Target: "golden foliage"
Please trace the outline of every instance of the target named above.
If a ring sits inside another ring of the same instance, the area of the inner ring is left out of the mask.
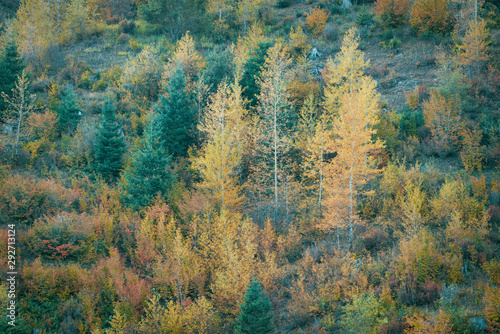
[[[330,14],[329,10],[317,8],[313,10],[312,7],[306,17],[306,22],[307,26],[312,32],[316,36],[320,36],[323,32],[326,26],[326,23]]]
[[[490,42],[488,39],[490,35],[489,30],[486,26],[487,22],[485,20],[475,21],[471,20],[466,31],[465,35],[461,40],[461,45],[458,45],[458,51],[457,55],[459,60],[460,65],[471,68],[475,68],[479,76],[481,65],[488,60],[490,56],[487,51]]]
[[[177,66],[181,66],[186,77],[186,81],[189,87],[193,85],[201,70],[207,65],[201,54],[196,49],[195,42],[194,40],[188,31],[178,42],[174,53],[165,66],[165,70],[162,76],[164,85],[166,85],[173,70],[174,72]]]
[[[299,24],[295,30],[293,27],[290,30],[289,36],[290,40],[289,41],[289,46],[294,54],[299,55],[300,55],[304,54],[310,50],[311,46],[307,41],[307,37],[303,31],[302,27]]]
[[[327,181],[325,189],[328,195],[327,204],[329,211],[325,224],[326,228],[349,226],[349,246],[352,241],[353,224],[356,216],[355,209],[358,196],[363,193],[362,186],[379,171],[373,168],[373,157],[369,154],[375,150],[383,147],[383,143],[379,141],[373,142],[372,137],[376,132],[374,128],[379,121],[378,116],[379,109],[378,104],[379,95],[375,91],[375,83],[368,79],[361,82],[358,90],[345,95],[341,100],[341,107],[338,115],[333,122],[334,139],[330,151],[337,152],[337,156],[327,165],[326,170]]]
[[[411,327],[411,329],[405,330],[405,334],[422,334],[426,333],[443,334],[454,333],[450,320],[450,315],[446,313],[441,308],[439,312],[436,316],[429,319],[421,314],[417,313],[412,317],[406,316],[408,323]]]
[[[444,0],[418,0],[413,3],[410,14],[411,14],[410,22],[413,28],[421,34],[425,31],[438,34],[444,34],[450,31],[452,27],[452,19],[451,12],[448,8],[448,1]]]
[[[56,132],[57,116],[52,110],[46,110],[45,113],[32,113],[28,120],[28,135],[30,140],[24,147],[24,149],[30,152],[32,161],[41,154],[45,152],[49,153],[54,149],[55,145],[54,138],[55,140]]]
[[[443,95],[434,89],[431,93],[429,100],[423,103],[423,113],[426,126],[430,129],[432,136],[432,142],[434,151],[438,153],[442,157],[444,157],[455,149],[458,143],[458,137],[462,126],[461,119],[460,105],[458,97],[448,97]]]
[[[369,64],[369,60],[365,61],[363,52],[358,49],[360,37],[357,34],[355,28],[351,28],[345,35],[342,44],[341,50],[336,56],[335,61],[331,58],[328,59],[326,66],[322,72],[323,80],[327,86],[325,89],[325,108],[328,114],[334,115],[338,110],[342,98],[350,94],[355,90],[359,89],[363,81],[373,80],[364,74]]]
[[[207,135],[208,140],[199,157],[195,158],[195,165],[201,174],[203,180],[200,186],[208,190],[223,210],[237,210],[243,198],[240,194],[241,187],[238,180],[238,169],[241,163],[245,145],[244,140],[246,132],[246,118],[245,102],[242,98],[240,86],[236,83],[230,86],[225,82],[219,85],[217,92],[212,96],[199,129]]]
[[[465,127],[462,133],[462,142],[463,148],[460,154],[461,159],[464,166],[467,172],[471,174],[475,170],[481,171],[482,167],[482,163],[486,149],[486,147],[480,144],[482,137],[482,131],[477,125],[472,129]]]
[[[378,0],[375,2],[375,6],[373,10],[380,18],[384,24],[388,27],[398,27],[405,23],[407,19],[410,5],[410,0]]]

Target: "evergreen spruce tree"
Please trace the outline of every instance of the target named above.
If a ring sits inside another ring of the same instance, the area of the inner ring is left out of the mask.
[[[241,334],[253,334],[270,333],[274,331],[274,327],[272,325],[272,314],[270,313],[271,303],[269,299],[262,290],[261,284],[257,281],[253,281],[249,284],[244,300],[244,305],[240,304],[241,312],[236,321],[235,325],[236,333]]]
[[[95,146],[95,157],[96,171],[100,174],[109,182],[114,182],[119,175],[122,168],[122,156],[125,151],[125,145],[124,138],[116,119],[115,112],[116,108],[114,107],[112,98],[109,97],[106,101],[102,110],[103,114],[99,131],[97,135]]]
[[[155,107],[158,117],[158,125],[160,129],[159,136],[160,142],[168,154],[172,154],[177,157],[180,156],[186,156],[189,146],[195,143],[196,135],[196,116],[193,97],[186,87],[186,82],[185,75],[180,65],[172,73],[168,82],[168,87],[165,88],[166,94],[160,97],[159,103]]]
[[[7,43],[3,52],[0,56],[0,96],[3,91],[8,97],[12,97],[12,91],[15,87],[18,77],[20,77],[24,68],[24,61],[20,56],[16,45],[13,39]],[[4,117],[4,113],[8,106],[7,105],[3,98],[0,98],[0,121],[2,121]]]
[[[151,117],[145,132],[143,140],[132,154],[132,163],[125,171],[123,175],[122,186],[123,193],[122,198],[125,204],[135,209],[147,206],[158,194],[166,198],[172,182],[172,177],[168,169],[170,158],[158,142],[158,127],[153,123],[156,123],[156,117]]]
[[[272,43],[268,42],[261,42],[253,51],[250,57],[247,61],[244,66],[244,73],[240,81],[240,85],[246,89],[243,92],[244,97],[249,101],[250,106],[255,107],[258,101],[258,97],[260,93],[260,87],[258,83],[259,78],[266,59],[267,52],[272,45]]]
[[[56,111],[58,115],[59,119],[59,131],[64,132],[73,132],[76,128],[80,120],[81,116],[81,108],[79,107],[77,97],[72,87],[68,85],[63,90],[61,93],[61,99],[58,107]]]

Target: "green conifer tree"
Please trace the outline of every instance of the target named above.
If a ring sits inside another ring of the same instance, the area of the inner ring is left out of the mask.
[[[95,165],[96,172],[100,174],[109,182],[115,181],[119,175],[123,165],[122,157],[126,147],[125,146],[124,138],[116,118],[115,113],[116,108],[114,107],[112,98],[108,97],[105,102],[102,110],[103,114],[99,131],[96,138],[95,149]]]
[[[0,56],[0,96],[3,91],[8,97],[12,97],[12,91],[15,87],[18,76],[20,76],[24,68],[24,61],[19,54],[17,47],[14,40],[12,40],[6,44],[2,54]],[[4,114],[4,112],[7,107],[7,105],[3,98],[0,101],[0,121],[2,121]]]
[[[196,135],[196,117],[194,101],[192,94],[186,88],[186,83],[185,74],[179,65],[173,72],[168,82],[168,87],[165,88],[165,94],[160,97],[159,103],[155,106],[155,110],[158,115],[159,137],[160,143],[167,152],[177,157],[187,155],[189,146],[195,143]]]
[[[244,305],[240,304],[241,312],[236,321],[235,326],[236,333],[241,334],[257,334],[270,333],[274,331],[274,327],[272,325],[272,314],[270,313],[271,303],[269,299],[262,290],[261,284],[257,281],[253,281],[249,284],[244,300]]]
[[[159,144],[158,137],[158,130],[156,118],[152,116],[145,131],[143,140],[132,154],[132,163],[124,172],[122,180],[122,199],[125,204],[135,209],[147,206],[158,194],[166,198],[172,182],[172,176],[168,169],[170,158]]]
[[[243,92],[244,97],[248,100],[251,107],[255,107],[258,101],[258,97],[260,93],[260,87],[258,81],[264,65],[267,53],[269,49],[273,44],[269,42],[261,42],[253,51],[244,66],[244,72],[242,77],[240,81],[240,85],[246,89]]]
[[[78,100],[76,95],[72,87],[68,85],[63,90],[61,93],[61,99],[58,107],[56,111],[58,115],[59,119],[59,131],[63,132],[67,132],[71,133],[75,130],[80,120],[81,116],[81,109],[78,104]]]

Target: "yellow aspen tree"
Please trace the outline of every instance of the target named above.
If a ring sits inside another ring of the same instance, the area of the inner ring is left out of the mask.
[[[324,82],[326,83],[325,94],[325,108],[328,113],[333,114],[340,108],[340,101],[344,96],[349,95],[355,90],[359,89],[361,83],[367,80],[374,80],[364,74],[365,70],[369,65],[369,60],[365,61],[363,52],[358,49],[359,45],[359,37],[356,33],[356,28],[351,28],[345,35],[343,41],[341,50],[337,55],[335,59],[329,58],[325,69],[322,73]]]
[[[312,183],[316,189],[317,186],[319,215],[321,215],[323,196],[324,182],[324,174],[326,163],[324,158],[328,147],[331,147],[331,131],[327,116],[323,115],[317,117],[315,109],[314,95],[311,94],[307,99],[301,111],[298,129],[301,137],[298,142],[298,148],[304,153],[303,170],[308,182]]]
[[[282,160],[286,152],[289,148],[289,138],[286,136],[285,125],[291,105],[289,99],[288,87],[292,79],[292,61],[285,46],[279,42],[269,50],[265,62],[259,83],[260,83],[261,91],[259,97],[259,110],[261,118],[260,125],[261,133],[259,139],[259,149],[260,167],[264,177],[263,182],[265,187],[270,185],[273,189],[274,195],[274,211],[275,221],[277,220],[279,203],[278,192],[279,186],[278,182],[280,177],[283,173]]]
[[[481,171],[482,167],[482,163],[486,149],[485,146],[480,144],[482,137],[482,131],[476,124],[473,129],[464,128],[462,135],[463,139],[462,143],[463,147],[462,151],[460,152],[460,156],[463,164],[467,172],[471,173],[475,170]]]
[[[174,292],[177,302],[181,305],[188,295],[191,286],[202,279],[203,274],[203,270],[200,264],[199,258],[191,247],[191,243],[189,239],[186,240],[182,235],[180,229],[177,229],[175,237],[172,241],[172,243],[157,259],[154,271],[155,273],[155,280],[160,283],[166,283],[170,285]]]
[[[364,193],[363,187],[378,171],[373,166],[371,152],[383,147],[383,143],[379,141],[373,142],[372,138],[376,133],[375,128],[379,121],[378,116],[379,111],[378,104],[379,95],[375,89],[376,83],[372,80],[368,79],[360,82],[359,89],[345,95],[340,101],[340,107],[339,114],[333,121],[334,138],[332,142],[332,151],[336,151],[337,156],[331,160],[326,169],[327,180],[325,189],[328,194],[326,202],[329,210],[326,221],[322,226],[328,229],[337,228],[337,243],[340,248],[339,236],[338,232],[340,228],[348,227],[349,232],[348,243],[348,249],[352,247],[354,224],[357,219],[355,211],[358,196]]]
[[[459,104],[458,97],[447,97],[435,90],[431,92],[430,100],[423,102],[423,112],[425,124],[431,130],[433,148],[441,157],[445,156],[452,151],[453,151],[458,142],[458,137],[461,127],[460,105]]]
[[[224,230],[220,230],[215,237],[217,250],[214,254],[218,258],[218,263],[213,276],[213,281],[211,286],[212,294],[212,300],[223,315],[236,316],[239,312],[239,304],[242,300],[245,293],[247,284],[256,270],[256,263],[257,245],[256,238],[258,234],[257,226],[248,219],[241,219],[237,224],[237,230],[226,234]],[[232,226],[231,222],[225,224]]]
[[[244,66],[249,58],[251,53],[260,43],[265,41],[266,37],[264,35],[262,27],[258,24],[252,25],[245,37],[239,36],[234,52],[235,56],[234,59],[236,70],[236,77],[241,78],[243,74],[244,70]]]
[[[237,4],[237,14],[240,20],[243,24],[243,29],[246,36],[247,30],[248,22],[252,21],[255,17],[261,3],[261,0],[239,0]]]
[[[238,178],[238,169],[242,161],[244,146],[243,140],[246,129],[245,119],[246,115],[245,103],[241,95],[241,87],[236,83],[232,85],[222,82],[219,86],[218,90],[212,97],[207,109],[204,119],[198,128],[207,135],[208,140],[199,157],[195,159],[195,165],[198,169],[203,180],[200,186],[208,190],[223,210],[236,210],[240,205],[243,198],[240,194],[241,190]]]
[[[50,8],[48,2],[41,0],[22,0],[18,9],[14,23],[15,29],[18,34],[18,39],[21,51],[27,60],[38,66],[44,60],[46,52],[49,46],[58,43],[54,34],[53,23],[50,16]]]
[[[489,59],[490,57],[487,51],[489,43],[488,38],[490,34],[486,26],[486,20],[476,21],[471,20],[465,33],[465,35],[461,40],[461,45],[458,46],[459,50],[457,55],[458,55],[460,65],[461,65],[469,69],[469,77],[472,77],[472,68],[475,68],[476,75],[480,74],[481,65]]]
[[[223,30],[227,28],[227,24],[226,26],[225,21],[223,18],[223,14],[232,10],[233,8],[232,3],[228,0],[209,0],[207,3],[207,10],[209,13],[216,14],[217,16],[216,26],[219,31],[221,34]]]
[[[186,81],[190,90],[194,90],[196,84],[196,80],[200,72],[206,65],[206,64],[202,56],[196,49],[195,41],[194,40],[188,31],[179,41],[177,45],[174,53],[165,66],[165,71],[162,76],[164,85],[168,86],[167,84],[172,72],[176,70],[177,66],[181,66],[186,77]]]
[[[459,5],[460,9],[456,16],[455,33],[463,33],[467,28],[471,21],[477,24],[479,16],[479,12],[484,4],[484,0],[452,0]]]
[[[16,158],[18,155],[18,151],[19,141],[23,138],[21,138],[24,133],[25,124],[31,112],[35,109],[34,101],[35,95],[29,95],[28,89],[29,87],[29,80],[27,77],[25,72],[23,70],[22,76],[19,77],[11,97],[2,92],[2,97],[8,106],[7,116],[5,121],[15,135],[14,145]]]
[[[88,5],[87,0],[71,0],[68,4],[65,11],[62,24],[63,30],[63,42],[74,41],[78,41],[83,37],[90,33],[93,28],[92,22],[94,18],[94,13],[92,13]]]

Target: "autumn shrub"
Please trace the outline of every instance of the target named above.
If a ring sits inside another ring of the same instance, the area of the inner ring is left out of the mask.
[[[420,34],[425,32],[445,35],[447,33],[452,29],[453,25],[451,12],[448,8],[448,1],[444,0],[418,0],[413,3],[410,14],[411,14],[410,22],[413,28]]]
[[[367,231],[360,235],[360,237],[365,248],[369,251],[374,251],[379,250],[385,247],[389,242],[389,235],[382,228],[374,227],[367,230]]]
[[[97,117],[85,117],[78,125],[75,135],[70,139],[67,151],[62,160],[64,164],[70,167],[81,169],[92,165],[95,156],[94,145],[98,128],[98,124]]]
[[[418,309],[413,316],[407,315],[406,319],[411,329],[405,330],[405,333],[412,334],[420,334],[429,333],[442,334],[453,333],[449,315],[443,310],[441,308],[438,314],[430,317],[424,314]]]
[[[307,37],[303,31],[302,27],[299,24],[295,30],[293,27],[290,30],[289,36],[290,38],[289,45],[292,50],[293,54],[299,55],[304,54],[310,51],[311,46],[307,41]]]
[[[326,23],[330,14],[329,10],[317,8],[315,9],[310,9],[310,11],[306,17],[306,22],[307,26],[312,32],[316,36],[320,36],[323,32],[326,26]]]
[[[483,266],[490,279],[490,284],[486,288],[486,290],[482,300],[483,304],[489,331],[494,332],[500,330],[500,261],[496,259],[494,259],[487,263]]]
[[[20,175],[14,175],[3,179],[0,183],[0,221],[12,223],[32,224],[39,217],[56,213],[63,210],[70,210],[77,207],[77,200],[80,194],[78,190],[70,189],[65,188],[62,184],[55,180],[51,179],[37,179],[33,177],[28,177]]]
[[[434,280],[438,279],[438,275],[443,269],[444,263],[443,256],[438,250],[435,238],[424,228],[412,236],[402,239],[399,245],[400,253],[394,260],[394,268],[396,276],[399,281],[399,289],[398,293],[400,300],[408,305],[426,304],[435,300],[439,297],[439,291],[442,287]]]
[[[91,72],[87,70],[88,71],[86,71],[82,73],[78,83],[79,87],[79,88],[88,89],[92,87],[92,85]]]
[[[408,15],[410,4],[410,0],[377,0],[375,3],[374,11],[385,26],[390,28],[394,28],[398,27],[402,25],[406,22]]]
[[[84,60],[76,59],[72,56],[67,58],[66,66],[58,72],[58,77],[59,81],[68,81],[77,86],[80,79],[83,73],[87,71],[91,71],[91,69],[88,65]]]
[[[120,33],[119,39],[118,37],[119,42],[123,44],[129,42],[130,38],[130,35],[126,34],[127,33],[122,33],[121,35]]]
[[[125,19],[121,21],[120,20],[118,28],[121,32],[129,35],[134,33],[136,26],[135,21],[131,20],[130,21]]]
[[[383,324],[387,323],[388,321],[384,314],[384,307],[372,291],[368,293],[359,295],[354,297],[352,304],[347,305],[344,309],[344,314],[341,321],[343,332],[348,333],[376,333],[378,328]]]
[[[488,215],[484,203],[479,199],[473,195],[462,179],[455,180],[447,180],[439,190],[439,194],[430,201],[432,217],[439,224],[448,223],[446,230],[448,237],[456,241],[466,239],[480,241],[488,232]]]
[[[405,92],[405,97],[407,101],[407,103],[410,109],[414,110],[418,108],[420,108],[419,107],[426,92],[426,86],[424,85],[419,85],[412,91]]]
[[[31,250],[43,258],[61,260],[76,260],[85,261],[92,249],[90,241],[93,226],[92,221],[87,218],[85,214],[63,213],[55,216],[38,219],[26,234],[26,240],[29,245]]]
[[[486,150],[486,146],[481,145],[482,137],[482,131],[477,125],[471,129],[465,127],[462,132],[462,144],[463,148],[460,154],[461,159],[465,169],[468,173],[472,173],[475,170],[481,171],[482,167],[482,163],[484,158],[484,154]]]
[[[120,83],[123,88],[130,91],[137,96],[156,100],[160,86],[161,75],[163,68],[158,52],[153,47],[146,47],[135,57],[130,59],[123,67],[123,72],[120,79]]]
[[[56,126],[58,121],[56,113],[50,110],[47,110],[43,113],[35,113],[31,114],[28,120],[28,135],[29,141],[24,145],[24,149],[31,153],[31,162],[43,153],[49,153],[54,150],[56,145],[54,139],[56,138],[57,130]]]
[[[324,35],[325,40],[332,42],[332,41],[336,41],[339,37],[339,32],[337,28],[335,28],[331,25],[326,25],[326,26],[323,32],[323,37]]]
[[[23,268],[21,275],[23,282],[23,294],[29,299],[42,303],[46,301],[53,301],[59,299],[65,300],[77,295],[80,290],[84,287],[85,283],[84,277],[88,275],[88,271],[80,266],[75,264],[71,264],[59,267],[42,264],[39,258],[30,264],[26,264]]]
[[[431,92],[429,100],[423,103],[423,114],[426,126],[431,130],[431,148],[442,157],[444,157],[452,152],[454,152],[458,144],[460,130],[462,126],[460,101],[458,97],[451,97],[443,95],[435,90]]]

